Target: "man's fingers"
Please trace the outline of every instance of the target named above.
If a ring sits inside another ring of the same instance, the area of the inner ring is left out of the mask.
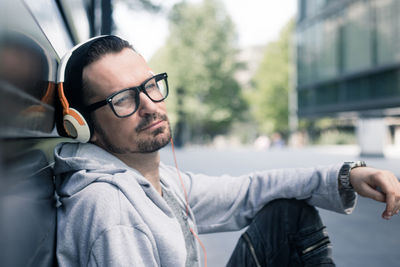
[[[400,193],[399,184],[397,180],[398,179],[391,181],[394,182],[390,184],[386,187],[388,188],[383,188],[383,190],[386,196],[386,208],[383,214],[383,218],[388,219],[392,216],[399,213],[400,207]]]
[[[387,199],[386,202],[387,203],[386,208],[382,216],[385,219],[390,219],[391,217],[392,216],[399,213],[400,209],[400,201],[394,194],[390,194],[385,198]]]
[[[362,184],[360,190],[357,190],[360,195],[366,197],[373,199],[380,202],[385,202],[386,200],[385,194],[381,193],[383,192],[378,191],[367,184]]]
[[[390,218],[394,213],[395,204],[395,200],[394,195],[389,193],[389,194],[386,195],[386,208],[383,214],[383,218],[386,219],[390,219]]]
[[[398,213],[400,209],[400,186],[399,182],[395,176],[390,177],[389,175],[388,180],[385,184],[382,185],[382,189],[386,196],[386,209],[384,213],[383,214],[384,219],[388,219],[393,215]]]
[[[350,180],[356,192],[363,196],[368,197],[381,202],[386,202],[386,208],[382,215],[383,218],[388,219],[395,214],[399,213],[400,209],[400,183],[394,174],[388,171],[382,170],[377,170],[372,168],[365,167],[361,168],[356,168],[351,171]],[[380,191],[373,189],[379,187]]]

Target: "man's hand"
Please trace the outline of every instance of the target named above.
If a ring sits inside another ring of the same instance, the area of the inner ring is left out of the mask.
[[[370,198],[380,202],[386,202],[386,208],[382,215],[383,219],[390,219],[394,214],[398,214],[400,209],[400,183],[398,179],[391,172],[367,167],[359,167],[351,170],[350,175],[350,182],[354,188],[355,191],[362,196]],[[378,186],[381,190],[377,191]]]

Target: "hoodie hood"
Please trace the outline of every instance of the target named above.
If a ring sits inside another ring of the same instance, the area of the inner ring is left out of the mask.
[[[56,177],[56,185],[57,193],[62,197],[66,196],[67,197],[77,193],[90,184],[101,179],[103,181],[117,173],[124,173],[129,169],[135,173],[139,183],[148,183],[138,172],[129,167],[119,159],[97,146],[89,143],[62,143],[57,145],[54,152],[55,160],[54,173]]]
[[[175,171],[171,166],[159,165],[161,185],[165,193],[176,198],[177,205],[173,209],[161,195],[141,174],[101,148],[89,143],[63,143],[55,147],[55,165],[56,185],[59,199],[57,214],[57,257],[59,266],[107,266],[111,262],[121,266],[184,266],[186,258],[186,243],[181,224],[176,217],[175,212],[183,218],[188,232],[190,228],[197,232],[193,214],[189,208],[189,215],[185,211],[185,197]],[[190,242],[198,260],[200,251],[195,239],[191,237]],[[197,261],[189,266],[199,266]]]

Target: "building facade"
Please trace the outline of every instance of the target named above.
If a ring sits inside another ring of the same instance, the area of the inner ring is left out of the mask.
[[[399,116],[400,110],[400,1],[396,0],[298,0],[298,17],[296,31],[297,77],[295,86],[297,90],[298,100],[298,116],[303,117],[315,117],[336,114],[340,112],[355,112],[372,116]]]

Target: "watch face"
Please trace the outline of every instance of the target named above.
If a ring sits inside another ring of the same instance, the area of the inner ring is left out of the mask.
[[[352,189],[352,186],[349,179],[350,173],[350,171],[352,167],[353,162],[345,162],[340,170],[339,175],[340,184],[341,184],[343,189],[348,190]]]
[[[346,178],[342,179],[341,180],[342,185],[347,186],[351,185],[350,184],[348,178],[347,180],[347,176]]]
[[[342,174],[344,175],[348,175],[351,165],[350,167],[349,163],[344,163],[344,164],[341,169],[340,172],[341,176]]]
[[[339,178],[340,184],[344,190],[350,190],[354,188],[350,182],[350,171],[354,168],[361,167],[365,167],[366,165],[367,164],[363,161],[358,161],[354,162],[345,162],[339,172]]]

